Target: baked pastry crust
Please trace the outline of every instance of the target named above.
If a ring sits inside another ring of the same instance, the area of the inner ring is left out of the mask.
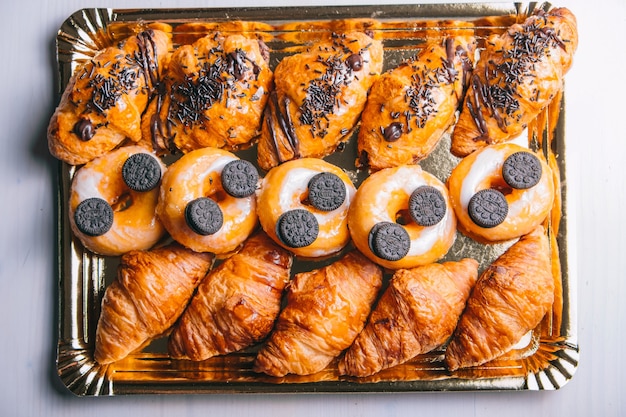
[[[462,368],[481,365],[502,355],[508,351],[527,333],[537,327],[554,302],[554,280],[551,267],[549,240],[542,225],[531,233],[522,237],[484,271],[478,279],[452,338],[446,350],[445,359],[448,368],[452,371]]]
[[[262,169],[267,170],[287,160],[306,157],[323,157],[335,151],[340,144],[349,138],[349,134],[354,128],[365,105],[368,91],[378,74],[382,71],[383,57],[382,43],[359,31],[339,34],[334,34],[330,40],[322,40],[304,51],[284,58],[275,69],[275,89],[272,93],[265,111],[264,120],[258,146],[258,164]]]
[[[190,304],[171,333],[168,343],[168,353],[174,358],[187,358],[197,361],[238,351],[262,340],[268,335],[280,310],[282,293],[290,277],[290,270],[293,258],[291,254],[274,243],[262,232],[249,238],[238,253],[234,254],[209,273],[199,286]]]
[[[182,45],[172,54],[162,93],[150,103],[142,121],[143,136],[161,153],[180,151],[185,152],[205,147],[221,148],[232,151],[248,146],[258,134],[263,110],[272,87],[272,73],[268,64],[269,57],[258,39],[251,39],[239,34],[228,35],[214,33],[200,38],[191,45]]]
[[[478,263],[473,259],[466,258],[461,260],[442,263],[435,263],[410,269],[397,270],[373,311],[366,326],[343,356],[339,364],[340,374],[364,377],[405,362],[420,354],[428,352],[444,344],[453,333],[471,290],[476,281]]]
[[[473,66],[472,61],[475,49],[475,39],[469,36],[446,37],[442,41],[432,42],[425,46],[417,56],[402,63],[397,67],[381,75],[372,87],[361,120],[358,138],[359,163],[375,170],[406,164],[415,164],[430,154],[439,142],[445,132],[456,120],[455,113],[463,99]]]
[[[382,284],[382,270],[356,251],[352,251],[328,266],[308,272],[297,274],[288,287],[286,298],[287,304],[281,313],[269,338],[259,352],[254,363],[254,370],[278,377],[288,374],[307,375],[320,371],[352,343],[364,326],[373,303]]]
[[[100,318],[97,325],[94,357],[99,364],[106,364],[119,360],[142,347],[153,339],[166,333],[183,312],[196,287],[212,266],[214,258],[212,254],[194,252],[175,243],[157,248],[148,251],[132,251],[122,256],[117,273],[117,279],[107,287],[102,301]]]
[[[157,88],[172,47],[170,34],[161,30],[147,29],[122,41],[119,45],[102,50],[91,60],[84,64],[74,72],[48,125],[47,136],[49,150],[53,156],[72,165],[81,165],[115,148],[127,139],[133,142],[139,142],[142,136],[141,129],[141,118],[151,96]]]
[[[503,35],[494,35],[489,38],[473,73],[458,122],[455,127],[452,137],[451,151],[454,155],[462,157],[486,145],[508,141],[517,137],[536,116],[547,106],[563,87],[563,78],[571,65],[578,42],[576,17],[567,8],[557,8],[547,12],[539,11],[530,17],[522,24],[512,25]]]

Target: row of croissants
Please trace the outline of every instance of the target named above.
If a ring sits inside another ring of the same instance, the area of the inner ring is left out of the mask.
[[[120,149],[137,145],[158,157],[207,149],[236,151],[257,145],[256,165],[268,172],[290,161],[323,158],[341,149],[356,132],[357,150],[355,165],[372,173],[419,163],[433,151],[445,132],[451,131],[451,154],[464,158],[517,137],[560,91],[578,42],[575,17],[565,7],[537,12],[500,34],[487,38],[477,60],[477,40],[468,29],[424,45],[418,54],[383,73],[384,45],[370,33],[356,30],[337,32],[279,61],[272,72],[268,47],[254,35],[213,33],[174,48],[168,27],[150,28],[103,50],[75,71],[48,126],[48,142],[51,155],[71,165],[81,166],[73,180],[84,176],[83,185],[95,183],[92,164]],[[122,250],[116,279],[106,288],[97,327],[94,357],[100,365],[118,361],[166,334],[171,358],[199,361],[257,346],[253,371],[273,376],[315,374],[337,360],[339,374],[364,378],[439,348],[445,348],[445,363],[450,371],[484,364],[505,354],[540,323],[554,302],[555,278],[552,273],[548,232],[541,224],[545,213],[529,229],[515,236],[516,242],[479,274],[478,262],[470,258],[388,269],[360,247],[349,247],[336,259],[307,272],[291,273],[301,235],[285,246],[292,231],[274,226],[255,230],[236,250],[216,262],[216,251],[196,250],[178,240],[145,249]],[[73,222],[84,221],[77,234],[97,237],[102,219],[93,220],[93,212],[103,212],[98,200],[90,199]],[[181,217],[199,230],[207,226],[204,211],[198,219],[187,212]],[[527,165],[528,156],[522,152],[524,179],[535,175]],[[110,216],[123,202],[105,204]],[[148,171],[144,159],[133,170]],[[366,248],[371,235],[369,225],[363,238]],[[161,174],[165,167],[160,161],[152,168]],[[300,218],[285,227],[301,228]],[[167,185],[160,192],[173,192],[175,185]],[[494,225],[483,223],[479,228],[495,230]],[[151,222],[143,228],[158,231]],[[125,241],[139,240],[135,233]],[[79,211],[78,199],[71,209]]]
[[[249,238],[241,250],[213,268],[214,255],[190,250],[176,243],[146,251],[132,251],[122,256],[117,278],[106,290],[96,333],[95,358],[102,365],[124,358],[155,338],[168,334],[168,353],[172,358],[199,361],[258,346],[253,369],[271,376],[310,375],[321,371],[336,359],[340,375],[364,377],[406,362],[422,354],[445,346],[445,361],[450,371],[485,364],[511,350],[526,334],[537,326],[552,306],[555,285],[551,270],[548,239],[542,226],[516,242],[478,276],[478,263],[470,258],[396,270],[383,291],[383,270],[354,249],[328,265],[289,277],[294,255],[276,244],[261,231]]]

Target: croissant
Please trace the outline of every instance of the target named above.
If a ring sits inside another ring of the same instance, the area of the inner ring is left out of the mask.
[[[190,304],[171,333],[168,343],[168,351],[173,358],[188,358],[192,360],[204,360],[216,355],[223,355],[243,349],[265,338],[271,330],[281,307],[281,297],[285,286],[289,280],[292,261],[292,255],[274,243],[264,233],[258,233],[248,239],[240,251],[226,260],[211,272],[201,283]]]
[[[287,374],[308,375],[322,370],[335,358],[352,343],[365,324],[372,305],[382,284],[382,270],[355,250],[329,265],[313,271],[297,274],[289,285],[286,298],[287,304],[281,313],[268,340],[258,353],[253,366],[254,371],[265,373],[272,376],[283,376]]]
[[[150,103],[142,121],[143,134],[161,154],[178,150],[186,152],[199,148],[211,147],[235,150],[248,146],[258,134],[263,110],[273,83],[272,72],[268,66],[269,55],[262,41],[237,34],[227,36],[217,32],[198,39],[191,45],[180,46],[172,55],[165,78],[165,84],[160,95]]]
[[[563,78],[571,65],[578,41],[576,18],[567,8],[558,8],[547,12],[540,11],[532,15],[522,24],[514,24],[504,33],[489,38],[474,71],[457,124],[452,135],[451,152],[457,156],[465,156],[477,149],[493,143],[499,143],[516,138],[526,127],[551,101],[563,87]]]
[[[340,360],[339,365],[340,374],[364,377],[405,362],[420,354],[428,352],[444,344],[452,335],[478,274],[478,263],[473,259],[466,258],[456,262],[435,263],[410,269],[397,270],[373,311],[366,326]]]
[[[475,38],[468,36],[446,37],[443,41],[432,42],[424,47],[418,56],[404,62],[397,67],[383,74],[373,85],[362,115],[358,138],[358,149],[360,164],[369,165],[371,171],[406,164],[414,164],[428,156],[439,142],[446,130],[452,125],[456,118],[455,113],[463,99],[467,82],[471,74],[473,66],[472,60],[475,48]]]
[[[197,286],[212,266],[214,258],[213,254],[193,252],[176,243],[146,251],[132,251],[122,255],[117,272],[117,279],[106,288],[101,307],[101,314],[97,323],[94,358],[99,364],[107,364],[121,359],[140,348],[153,339],[162,335],[171,327],[182,313]]]
[[[549,242],[543,226],[539,226],[535,231],[521,238],[487,268],[480,276],[472,292],[445,354],[445,360],[450,370],[480,365],[498,357],[510,350],[524,335],[537,326],[552,306],[555,286],[551,270]]]
[[[150,96],[155,92],[172,47],[170,34],[162,30],[148,29],[126,39],[117,46],[104,49],[74,72],[48,125],[47,137],[49,149],[52,155],[61,160],[73,165],[83,164],[115,148],[127,138],[134,142],[141,141],[141,117],[148,103]]]
[[[265,170],[288,160],[307,157],[323,157],[332,153],[349,138],[349,134],[355,126],[366,103],[368,90],[382,69],[383,59],[383,50],[381,41],[373,39],[361,32],[350,32],[332,35],[331,39],[319,41],[305,51],[286,57],[278,64],[274,72],[275,86],[267,105],[258,146],[258,165]]]

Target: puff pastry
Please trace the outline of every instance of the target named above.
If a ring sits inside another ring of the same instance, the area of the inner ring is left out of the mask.
[[[343,356],[339,364],[339,373],[361,377],[368,376],[380,371],[405,362],[420,354],[428,352],[444,344],[453,333],[471,290],[476,281],[478,272],[478,263],[473,259],[466,258],[461,260],[442,263],[435,263],[410,269],[397,270],[373,311],[366,326]]]
[[[272,93],[265,111],[264,120],[258,146],[258,164],[262,169],[267,170],[285,161],[305,157],[323,157],[333,152],[346,141],[358,120],[366,102],[368,90],[382,69],[383,59],[382,43],[360,32],[349,32],[340,34],[334,33],[331,39],[319,41],[305,51],[284,58],[275,69],[275,89]]]
[[[200,285],[190,304],[171,333],[168,344],[168,351],[173,358],[187,358],[198,361],[240,350],[264,339],[270,333],[281,306],[281,297],[285,286],[289,280],[292,261],[292,255],[277,245],[263,233],[258,233],[248,239],[240,251],[226,260],[207,275]]]
[[[373,85],[362,115],[358,138],[359,160],[362,165],[368,165],[371,171],[406,164],[414,164],[428,156],[439,142],[445,132],[456,120],[456,112],[463,100],[465,89],[473,68],[472,60],[475,48],[475,39],[470,36],[457,36],[427,44],[418,55],[382,75]]]
[[[567,8],[558,8],[547,12],[539,11],[531,16],[522,24],[512,25],[503,35],[494,35],[489,38],[473,73],[458,122],[452,136],[451,153],[461,157],[489,144],[504,142],[516,138],[535,117],[546,107],[562,88],[564,76],[571,66],[578,41],[576,18]]]
[[[49,150],[53,156],[72,165],[81,165],[115,148],[127,138],[134,142],[141,141],[141,118],[150,98],[155,92],[167,63],[172,46],[170,34],[162,30],[148,29],[126,39],[118,45],[104,49],[74,72],[48,125],[47,136]]]
[[[446,350],[445,360],[449,369],[453,371],[462,368],[481,365],[506,353],[527,333],[536,327],[549,310],[553,303],[555,285],[551,270],[549,240],[542,225],[535,230],[522,237],[486,269],[479,278],[472,292],[452,338]]]
[[[198,148],[211,147],[234,150],[248,146],[258,134],[262,115],[273,80],[268,63],[269,57],[261,41],[238,34],[228,35],[214,33],[200,38],[191,45],[180,46],[172,55],[161,94],[151,102],[142,121],[143,136],[151,141],[154,148],[163,153],[179,150],[185,153]]]
[[[153,339],[162,335],[168,331],[182,313],[197,286],[212,266],[214,258],[212,254],[194,252],[175,243],[153,249],[149,251],[131,251],[121,257],[116,280],[107,287],[101,305],[101,314],[97,325],[94,357],[99,364],[106,364],[119,360],[142,347]]]
[[[255,371],[278,377],[288,374],[307,375],[320,371],[349,346],[364,326],[372,305],[382,284],[382,270],[358,252],[352,251],[328,266],[309,272],[297,274],[288,287],[286,299],[287,303],[280,315],[268,340],[258,353],[253,367]]]

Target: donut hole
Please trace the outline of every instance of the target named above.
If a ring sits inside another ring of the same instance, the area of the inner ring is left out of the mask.
[[[504,181],[502,177],[497,177],[499,178],[494,178],[490,183],[488,188],[493,189],[502,193],[505,197],[513,192],[513,188]]]
[[[408,209],[403,209],[399,211],[398,211],[395,216],[395,222],[398,224],[405,226],[413,222]]]
[[[111,205],[111,206],[114,212],[121,212],[126,210],[130,208],[133,204],[133,199],[131,193],[122,193]]]

